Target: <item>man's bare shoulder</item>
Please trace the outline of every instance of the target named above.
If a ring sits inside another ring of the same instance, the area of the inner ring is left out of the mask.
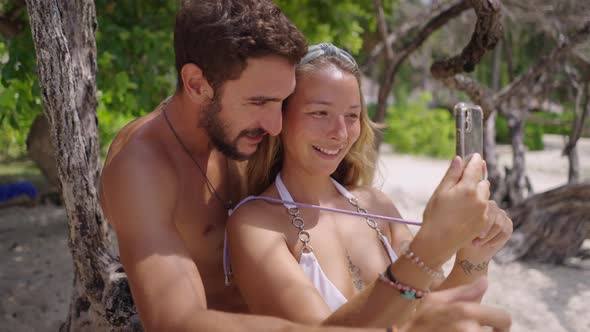
[[[110,145],[104,165],[106,167],[110,164],[111,160],[115,159],[125,148],[139,144],[146,144],[146,139],[150,132],[153,131],[153,121],[160,113],[159,111],[155,111],[138,118],[125,125],[117,134]]]
[[[102,171],[100,182],[100,199],[102,208],[111,222],[114,209],[133,209],[135,204],[122,203],[126,202],[141,201],[141,206],[153,204],[164,209],[172,208],[178,181],[173,163],[162,143],[158,141],[153,133],[143,132],[143,127],[126,140],[125,144],[119,147],[117,152],[108,159]]]

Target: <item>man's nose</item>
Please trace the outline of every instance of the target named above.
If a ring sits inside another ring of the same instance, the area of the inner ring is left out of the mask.
[[[261,120],[260,125],[269,135],[274,136],[278,135],[282,128],[282,111],[280,107],[276,108],[272,108],[265,110],[265,114]]]

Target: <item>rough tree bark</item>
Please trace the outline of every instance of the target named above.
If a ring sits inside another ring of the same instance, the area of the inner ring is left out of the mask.
[[[527,198],[522,204],[507,210],[514,224],[514,233],[504,248],[496,255],[495,260],[501,263],[511,262],[519,258],[547,263],[562,264],[568,258],[577,255],[584,240],[590,231],[590,182],[573,185],[568,185]]]
[[[576,101],[574,111],[574,117],[572,123],[572,129],[567,142],[563,150],[562,154],[567,155],[569,163],[568,176],[568,183],[573,184],[579,182],[579,160],[577,148],[577,143],[582,133],[586,119],[587,119],[590,112],[590,81],[588,80],[582,83],[578,83],[578,81],[574,76],[570,79],[576,90]],[[590,70],[587,71],[590,75]]]
[[[139,319],[135,313],[128,285],[120,264],[111,250],[108,228],[98,203],[98,192],[97,188],[100,165],[96,110],[96,55],[95,32],[97,26],[94,2],[90,0],[27,0],[29,19],[36,51],[39,80],[43,102],[43,108],[50,125],[51,139],[54,146],[61,191],[69,221],[69,244],[74,264],[74,277],[72,297],[68,317],[60,330],[65,331],[127,331],[140,329]]]

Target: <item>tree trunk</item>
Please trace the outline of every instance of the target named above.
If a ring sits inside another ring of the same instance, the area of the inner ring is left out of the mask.
[[[128,285],[120,264],[111,249],[108,228],[98,203],[98,192],[97,188],[100,164],[96,109],[97,105],[96,90],[96,45],[95,41],[96,19],[94,2],[90,0],[27,0],[29,18],[36,51],[39,80],[43,102],[43,108],[50,125],[51,140],[54,147],[61,192],[69,220],[69,244],[74,264],[74,287],[67,320],[62,326],[62,331],[127,331],[141,329],[134,309]]]
[[[529,197],[523,203],[508,210],[514,225],[514,233],[506,245],[495,257],[496,261],[503,263],[511,262],[519,258],[547,263],[553,263],[562,264],[566,258],[574,256],[579,253],[580,247],[590,231],[590,182],[563,186],[553,190]]]
[[[496,126],[497,110],[493,110],[486,119],[484,125],[484,138],[483,136],[484,159],[486,160],[488,172],[488,179],[490,182],[490,190],[492,194],[492,199],[496,200],[496,203],[502,201],[494,198],[494,193],[499,193],[505,191],[501,187],[504,183],[502,180],[502,176],[499,170],[496,147]],[[503,42],[501,38],[494,50],[494,54],[492,84],[492,91],[498,91],[500,84]]]
[[[486,160],[488,172],[488,179],[491,185],[490,190],[493,199],[497,202],[501,202],[501,197],[503,197],[506,191],[502,175],[499,170],[496,147],[496,133],[495,124],[497,116],[497,112],[493,111],[484,123],[484,135],[483,139],[484,147],[484,159]]]
[[[571,133],[570,133],[568,141],[564,149],[563,154],[568,156],[569,166],[568,179],[568,183],[573,184],[579,182],[579,162],[577,150],[577,142],[581,136],[586,118],[590,112],[590,81],[587,81],[582,84],[576,84],[578,89],[577,94]]]
[[[525,156],[524,131],[525,125],[525,118],[526,112],[518,111],[513,111],[507,114],[508,120],[509,132],[511,139],[513,154],[513,164],[511,169],[506,168],[506,174],[505,178],[507,189],[507,195],[504,207],[511,207],[520,204],[528,195],[529,191],[532,191],[530,183],[526,175]]]
[[[569,166],[568,169],[568,182],[569,184],[573,184],[578,183],[579,179],[579,160],[577,148],[575,145],[574,147],[569,150],[568,157]]]

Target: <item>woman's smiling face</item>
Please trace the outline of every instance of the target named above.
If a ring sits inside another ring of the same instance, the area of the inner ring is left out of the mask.
[[[313,175],[329,175],[333,173],[360,135],[361,98],[357,79],[351,74],[345,72],[333,65],[323,68],[303,73],[298,77],[293,95],[289,97],[287,107],[283,115],[283,129],[281,135],[284,151],[284,163],[295,164]]]

